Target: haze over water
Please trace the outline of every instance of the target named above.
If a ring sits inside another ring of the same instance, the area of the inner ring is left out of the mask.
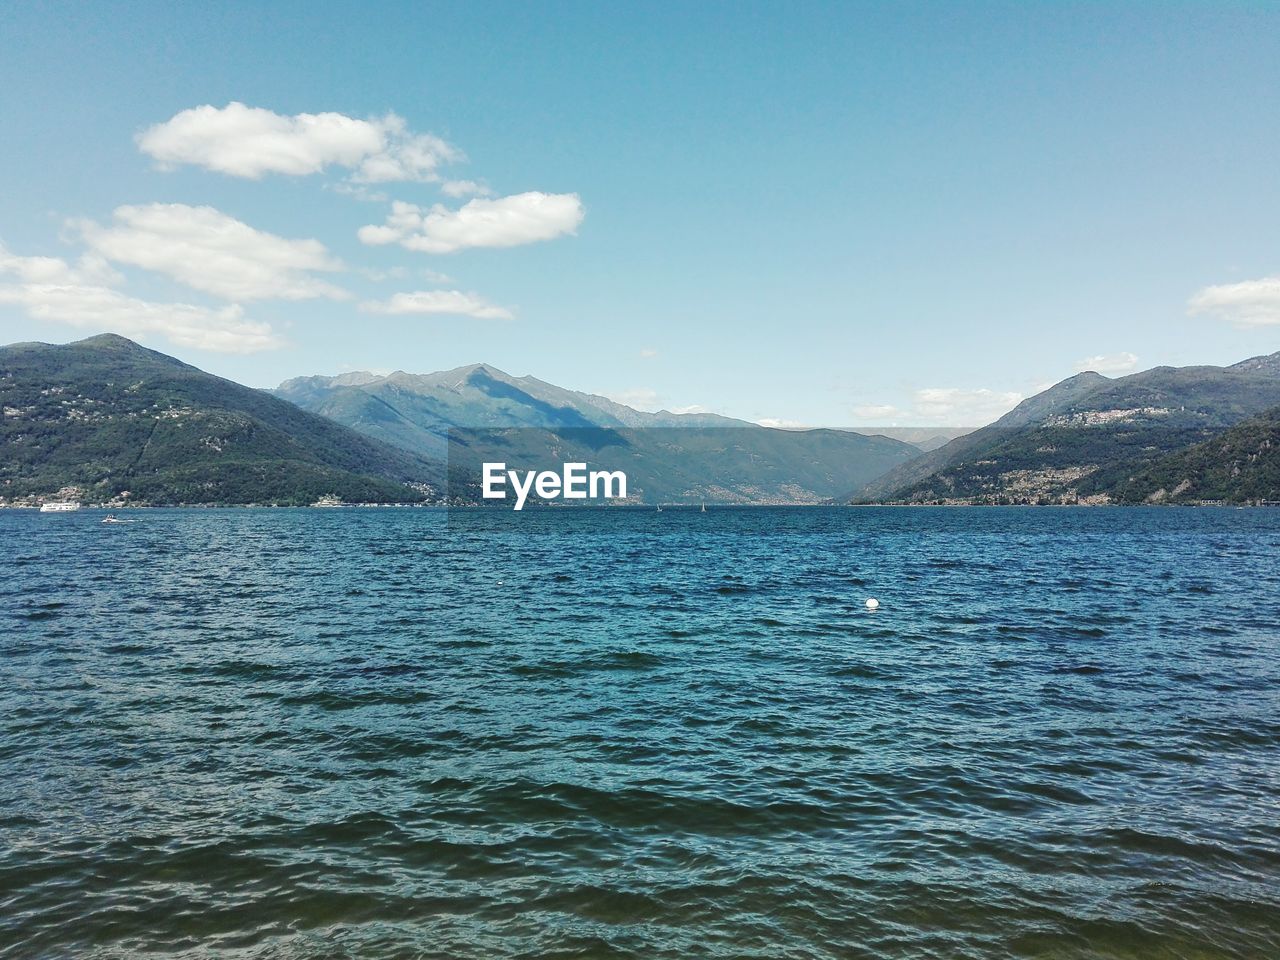
[[[835,509],[604,511],[261,510],[137,511],[138,523],[104,528],[93,510],[64,516],[0,511],[7,570],[0,593],[0,956],[356,957],[1255,958],[1280,955],[1280,511],[1202,509]]]

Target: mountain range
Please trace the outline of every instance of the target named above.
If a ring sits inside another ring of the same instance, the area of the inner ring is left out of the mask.
[[[1154,500],[1158,489],[1139,477],[1153,478],[1177,467],[1176,455],[1211,442],[1225,431],[1280,404],[1280,352],[1227,366],[1159,367],[1113,380],[1091,371],[1070,378],[1025,401],[992,424],[958,438],[878,477],[853,494],[857,502],[946,503],[1089,503],[1132,502],[1142,489]],[[1254,499],[1237,492],[1211,499]]]
[[[608,399],[478,364],[437,373],[295,377],[273,391],[251,390],[109,333],[64,345],[29,343],[0,347],[0,504],[23,504],[58,496],[108,503],[303,504],[325,497],[362,502],[475,500],[481,462],[500,459],[522,469],[548,469],[570,460],[628,472],[632,502],[807,503],[1139,503],[1252,502],[1280,500],[1280,352],[1221,367],[1161,367],[1114,379],[1090,372],[1069,378],[1026,400],[991,425],[957,436],[953,429],[908,428],[890,436],[835,429],[776,429],[709,413],[642,412]]]
[[[568,460],[627,472],[634,497],[643,502],[822,503],[919,455],[919,449],[900,440],[835,429],[782,430],[708,413],[643,412],[596,395],[561,388],[530,376],[516,377],[483,363],[437,373],[348,374],[337,377],[305,377],[288,380],[277,389],[277,396],[417,455],[447,459],[460,472],[478,474],[482,461],[515,462],[528,469],[551,469]]]

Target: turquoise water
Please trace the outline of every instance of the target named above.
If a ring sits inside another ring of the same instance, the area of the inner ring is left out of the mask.
[[[396,510],[138,511],[135,525],[103,526],[93,511],[61,516],[0,510],[0,678],[0,956],[587,958],[1261,958],[1280,956],[1280,511],[983,508],[531,512]]]

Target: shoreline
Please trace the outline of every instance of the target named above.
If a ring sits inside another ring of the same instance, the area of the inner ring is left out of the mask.
[[[1280,509],[1280,502],[1244,502],[1134,503],[1052,504],[926,503],[708,503],[704,505],[711,511],[769,509],[961,509],[1080,509],[1084,510],[1145,508],[1244,509]],[[84,504],[67,513],[90,511],[185,510],[351,510],[400,509],[453,510],[511,512],[499,506],[471,503],[461,504],[395,502],[391,503],[294,504],[229,503],[221,504]],[[676,503],[613,505],[563,505],[529,504],[527,510],[547,511],[632,512],[652,512],[658,507],[676,512],[697,512],[703,503]],[[0,504],[0,511],[21,511],[40,512],[41,503],[31,504]]]

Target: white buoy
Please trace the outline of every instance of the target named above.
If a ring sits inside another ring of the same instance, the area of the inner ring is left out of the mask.
[[[867,609],[872,610],[878,609],[879,605],[879,601],[874,598],[870,598],[865,601],[865,605]]]

